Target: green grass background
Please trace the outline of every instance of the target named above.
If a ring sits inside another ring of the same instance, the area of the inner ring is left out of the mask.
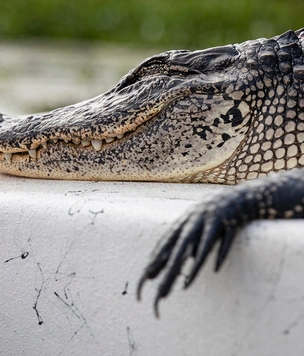
[[[17,39],[30,37],[96,40],[112,43],[143,47],[186,48],[194,49],[234,42],[239,42],[247,39],[259,37],[268,37],[285,31],[289,29],[297,29],[303,26],[304,1],[300,0],[201,0],[100,0],[75,0],[71,1],[61,0],[1,0],[0,11],[0,39]]]

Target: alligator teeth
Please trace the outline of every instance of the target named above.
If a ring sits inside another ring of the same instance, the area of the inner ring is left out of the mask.
[[[69,143],[69,140],[65,139],[64,140],[65,143]]]
[[[4,153],[4,156],[7,162],[10,163],[11,163],[12,153]]]
[[[106,143],[110,143],[114,141],[114,138],[112,137],[107,137],[109,138],[105,138]]]
[[[96,151],[100,151],[102,147],[102,140],[92,140],[91,143],[93,147]]]
[[[90,145],[90,141],[88,140],[81,140],[81,145],[85,147]]]
[[[124,136],[124,134],[121,134],[117,135],[118,140],[119,139],[122,139]]]
[[[47,142],[45,141],[46,142],[42,142],[41,144],[44,149],[47,149]]]
[[[57,143],[58,141],[58,139],[53,139],[53,143]]]
[[[32,157],[34,159],[36,159],[37,155],[36,149],[29,149],[28,152],[31,158]]]

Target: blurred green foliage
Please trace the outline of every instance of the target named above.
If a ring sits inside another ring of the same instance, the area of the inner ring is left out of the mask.
[[[114,43],[125,43],[137,46],[147,46],[173,48],[200,48],[234,42],[239,42],[251,38],[271,36],[285,31],[290,28],[297,29],[304,26],[302,18],[304,9],[304,1],[300,0],[199,0],[81,0],[68,1],[63,0],[1,0],[0,25],[0,38],[46,37],[75,39],[98,40]]]

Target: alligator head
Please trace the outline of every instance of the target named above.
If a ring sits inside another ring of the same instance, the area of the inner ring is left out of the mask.
[[[121,79],[113,89],[95,98],[43,114],[35,115],[19,120],[2,118],[0,125],[0,171],[15,175],[42,178],[93,180],[135,180],[232,183],[269,173],[260,167],[271,159],[260,154],[259,170],[250,170],[255,160],[252,148],[256,142],[272,140],[272,136],[266,139],[265,130],[273,124],[279,112],[271,106],[275,98],[284,108],[291,88],[304,78],[302,43],[303,31],[294,32],[290,31],[271,39],[262,39],[192,52],[184,50],[166,52],[147,59]],[[246,157],[248,162],[243,164]]]

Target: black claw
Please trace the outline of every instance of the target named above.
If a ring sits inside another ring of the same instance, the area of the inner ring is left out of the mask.
[[[218,272],[226,258],[227,255],[229,251],[234,237],[236,233],[234,229],[233,230],[229,230],[229,232],[227,232],[225,237],[223,238],[222,243],[220,247],[216,261],[215,270],[215,272]]]
[[[168,270],[163,279],[159,287],[159,295],[162,297],[166,297],[170,292],[175,281],[180,274],[181,269],[186,258],[193,254],[193,250],[196,249],[201,239],[203,228],[204,230],[204,220],[200,213],[199,215],[193,216],[191,220],[189,219],[190,228],[188,230],[186,225],[180,236],[176,246],[174,246],[175,251],[171,257],[172,263],[168,268]]]
[[[215,244],[221,235],[220,232],[221,225],[214,222],[207,231],[206,230],[202,239],[201,238],[201,243],[198,249],[194,264],[189,275],[185,284],[185,288],[188,288],[193,281],[197,275],[198,272],[201,268],[205,262],[207,257],[208,257]]]
[[[155,298],[154,305],[154,313],[156,318],[158,319],[160,318],[159,307],[159,302],[161,298],[159,295]]]
[[[166,237],[162,238],[167,242],[161,247],[160,247],[158,252],[156,252],[151,262],[146,269],[146,279],[152,279],[158,276],[159,272],[163,270],[167,263],[170,257],[174,247],[186,222],[189,219],[185,219],[182,223],[179,224],[178,228],[170,232]]]
[[[215,266],[214,271],[217,272],[219,271],[223,263],[225,258],[224,257],[223,255],[218,254],[218,257],[217,257]]]
[[[190,273],[185,282],[185,288],[188,288],[192,283],[197,275],[198,272],[203,265],[209,253],[209,251],[206,251],[201,257],[199,261],[198,262],[194,264]]]
[[[222,256],[218,255],[215,266],[214,271],[217,272],[219,271],[222,265],[224,258],[223,260]]]
[[[149,279],[154,279],[166,266],[169,258],[174,262],[168,268],[168,272],[165,276],[160,286],[157,301],[161,298],[165,297],[171,290],[172,286],[180,272],[180,270],[185,259],[185,254],[192,255],[200,240],[204,224],[204,220],[201,214],[191,214],[172,232],[171,232],[165,240],[165,244],[159,248],[151,262],[147,267],[139,282],[137,290],[137,299],[141,300],[141,294],[145,281]],[[190,227],[183,237],[183,233],[185,226],[190,221]],[[177,252],[172,256],[174,250]],[[192,245],[192,249],[188,247]]]
[[[147,273],[145,272],[142,276],[138,284],[137,291],[137,300],[140,301],[141,299],[141,294],[144,284],[146,281],[148,277],[147,278]]]

